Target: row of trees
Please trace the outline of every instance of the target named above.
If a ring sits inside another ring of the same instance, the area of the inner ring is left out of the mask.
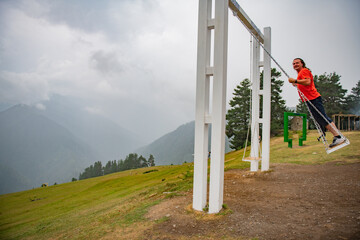
[[[155,166],[155,160],[153,155],[150,155],[148,159],[147,159],[141,155],[139,156],[135,153],[130,153],[123,161],[122,159],[117,161],[116,160],[110,161],[108,161],[104,167],[101,162],[102,161],[98,161],[89,167],[86,168],[83,173],[80,173],[79,178],[79,180],[95,177],[102,176],[104,175],[131,169],[135,169],[139,168]],[[72,181],[76,180],[74,177]]]
[[[360,115],[360,81],[358,81],[356,85],[352,90],[350,94],[346,96],[347,90],[343,88],[340,82],[341,76],[335,73],[325,74],[319,76],[315,75],[314,80],[315,86],[322,96],[323,102],[327,114],[330,118],[331,115],[340,113],[347,114],[353,114]],[[251,84],[249,79],[244,79],[234,90],[233,97],[230,101],[230,108],[227,113],[226,118],[227,122],[226,133],[230,140],[231,149],[240,149],[244,147],[246,140],[248,127],[251,116],[250,108],[251,104]],[[281,96],[282,91],[281,88],[285,81],[280,80],[281,74],[273,67],[271,74],[271,134],[275,135],[283,129],[283,115],[285,111],[290,112],[292,111],[285,106],[285,101]],[[309,114],[305,105],[299,98],[299,102],[296,108],[296,112]],[[261,73],[260,82],[261,82],[260,87],[262,87],[263,76]],[[315,128],[314,124],[310,121],[310,128]],[[262,114],[262,110],[260,106],[260,117]]]

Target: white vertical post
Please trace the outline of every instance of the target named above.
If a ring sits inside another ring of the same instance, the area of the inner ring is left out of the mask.
[[[271,59],[269,55],[264,51],[264,64],[263,87],[263,116],[262,139],[262,160],[261,171],[265,171],[269,170],[270,156],[270,135],[271,113]],[[271,28],[267,26],[264,30],[264,46],[267,51],[271,54]]]
[[[217,213],[222,209],[224,185],[224,166],[225,144],[225,126],[226,104],[226,94],[227,72],[227,50],[228,28],[228,0],[215,0],[215,22],[214,45],[214,65],[213,88],[212,128],[211,145],[210,187],[209,192],[209,213]]]
[[[210,173],[209,208],[209,213],[216,213],[221,210],[223,202],[224,180],[225,131],[226,99],[227,65],[228,14],[229,5],[242,22],[263,42],[264,38],[262,34],[252,22],[235,0],[230,0],[230,5],[228,0],[199,0],[199,9],[197,67],[196,102],[195,129],[194,164],[193,207],[196,210],[202,211],[206,204],[207,197],[208,139],[209,124],[212,124],[211,164]],[[259,158],[259,112],[260,74],[259,70],[260,60],[260,45],[253,37],[252,58],[251,80],[253,84],[252,89],[252,122],[251,157]],[[265,137],[265,148],[263,146],[263,151],[269,156],[269,150],[266,146],[269,146],[270,130],[270,100],[265,100],[270,98],[269,86],[264,86],[264,109],[267,109],[264,113],[263,125],[266,130]],[[264,57],[264,82],[272,83],[266,80],[271,74],[270,60]],[[214,30],[214,66],[210,66],[211,46],[211,31]],[[209,113],[210,89],[210,77],[213,76],[212,114]],[[267,39],[264,46],[270,49],[270,28],[265,28]],[[251,161],[251,171],[258,171],[258,161]],[[215,17],[211,19],[212,7],[212,1],[215,1]],[[264,163],[262,169],[267,170],[269,163]]]
[[[259,167],[258,164],[258,161],[254,159],[259,157],[259,110],[260,105],[259,105],[260,75],[259,71],[260,53],[260,45],[258,41],[252,36],[252,46],[251,50],[252,52],[251,57],[252,55],[251,71],[252,93],[252,99],[251,132],[251,150],[250,155],[254,160],[250,160],[251,164],[250,171],[257,171]]]
[[[205,119],[209,112],[210,74],[207,73],[210,66],[211,40],[211,31],[212,27],[210,26],[212,2],[211,0],[199,0],[198,38],[197,67],[196,100],[195,129],[194,158],[194,172],[193,195],[193,209],[201,211],[206,206],[207,196],[207,179],[208,157],[208,136],[209,126]]]

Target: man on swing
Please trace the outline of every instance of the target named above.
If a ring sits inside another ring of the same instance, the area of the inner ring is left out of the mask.
[[[345,141],[345,138],[341,136],[339,131],[336,127],[334,123],[326,114],[323,106],[322,99],[320,94],[315,87],[312,74],[310,70],[306,66],[305,62],[300,58],[295,58],[293,61],[293,67],[298,73],[297,79],[291,78],[288,79],[289,83],[292,83],[293,85],[297,84],[298,89],[300,90],[307,99],[305,99],[300,95],[301,100],[307,104],[314,118],[321,127],[322,131],[325,137],[325,129],[331,132],[334,136],[333,141],[329,146],[331,148],[341,144]],[[308,102],[309,101],[313,104],[309,104]],[[321,114],[318,113],[321,112]]]

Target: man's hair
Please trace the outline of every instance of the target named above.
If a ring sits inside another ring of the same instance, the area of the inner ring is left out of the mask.
[[[311,71],[310,68],[306,67],[306,65],[303,59],[299,58],[295,58],[294,60],[298,60],[296,59],[301,60],[299,61],[303,64],[303,68],[307,68],[310,72]]]
[[[304,68],[307,68],[305,63],[303,59],[299,58],[295,58],[294,60],[298,60],[296,59],[300,60],[303,65]]]

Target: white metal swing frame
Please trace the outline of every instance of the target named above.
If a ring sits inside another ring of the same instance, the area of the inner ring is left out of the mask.
[[[193,208],[202,212],[208,201],[209,213],[217,213],[222,209],[224,186],[225,129],[226,123],[226,92],[227,70],[228,13],[230,8],[248,30],[253,32],[253,36],[262,42],[269,51],[271,47],[271,27],[266,27],[263,34],[250,19],[235,0],[199,0],[198,42],[197,53],[196,100],[195,129],[194,158]],[[262,124],[262,158],[261,171],[269,171],[270,153],[271,79],[271,58],[263,53],[263,61],[260,61],[260,45],[254,40],[252,51],[256,52],[256,56],[252,59],[255,84],[253,84],[253,104],[257,109],[252,108],[253,114],[252,127],[255,132],[254,136],[259,136],[259,124]],[[209,124],[212,128],[211,139],[210,181],[208,193],[208,137]],[[264,85],[261,91],[259,81],[259,67],[264,68]],[[263,119],[259,117],[259,95],[263,95]],[[253,143],[251,157],[257,157],[258,150]],[[251,166],[257,163],[252,160]],[[210,92],[210,82],[213,86]],[[259,141],[257,137],[251,140]],[[210,112],[210,103],[212,107]]]
[[[197,50],[196,104],[195,125],[194,168],[193,199],[193,209],[201,211],[206,207],[208,187],[208,132],[210,123],[212,127],[211,140],[210,182],[209,187],[209,213],[217,213],[222,209],[224,185],[225,128],[226,102],[227,58],[228,14],[229,7],[258,43],[253,43],[252,51],[257,54],[252,60],[253,65],[252,69],[254,79],[258,80],[259,68],[264,67],[264,85],[261,91],[258,85],[253,87],[253,106],[259,107],[259,96],[263,94],[263,119],[259,118],[259,108],[255,112],[252,106],[252,130],[255,136],[259,136],[259,124],[263,125],[262,146],[262,158],[261,171],[269,170],[270,154],[270,132],[271,98],[271,58],[288,78],[290,77],[271,55],[271,27],[265,27],[263,35],[235,0],[203,0],[199,0],[198,45]],[[258,149],[253,143],[251,157],[257,157]],[[264,61],[260,61],[260,45],[267,54],[263,54]],[[341,148],[340,145],[327,151],[329,153]],[[210,101],[210,94],[212,98],[212,112],[209,111]],[[212,94],[210,92],[210,80],[213,84]],[[211,65],[211,51],[213,55],[213,65]],[[213,1],[215,10],[212,15]],[[259,140],[252,137],[252,142]],[[215,32],[212,39],[211,31]],[[252,165],[257,163],[253,160]],[[214,40],[213,45],[210,39]],[[351,142],[346,141],[347,145]]]

